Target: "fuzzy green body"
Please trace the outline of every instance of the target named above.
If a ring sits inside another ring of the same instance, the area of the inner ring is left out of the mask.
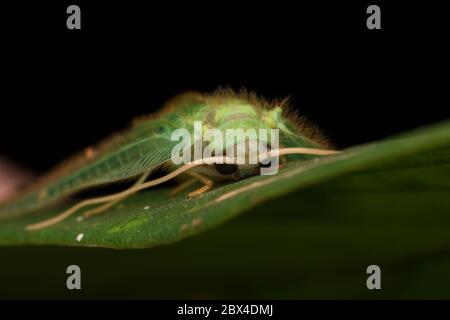
[[[314,137],[308,138],[306,133],[302,132],[302,128],[282,114],[282,108],[278,105],[269,105],[240,96],[226,95],[203,96],[196,94],[185,94],[169,103],[158,116],[138,121],[132,128],[92,149],[91,154],[85,153],[50,174],[30,190],[10,201],[0,205],[0,218],[14,216],[19,213],[31,211],[51,204],[74,194],[84,189],[135,178],[146,172],[154,170],[170,163],[172,149],[179,141],[171,141],[172,132],[179,128],[185,128],[193,134],[193,122],[201,121],[205,129],[214,128],[223,131],[227,129],[279,129],[280,146],[289,147],[305,147],[324,148],[319,142],[315,141]],[[169,170],[174,168],[169,165],[164,167]]]

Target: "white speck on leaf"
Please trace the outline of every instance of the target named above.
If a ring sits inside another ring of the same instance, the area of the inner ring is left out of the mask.
[[[76,220],[78,222],[82,221],[83,220],[83,216],[78,216]]]
[[[145,206],[144,209],[144,210],[148,210],[149,208],[149,206]]]
[[[84,235],[85,234],[81,233],[76,236],[76,240],[79,242],[83,239]]]

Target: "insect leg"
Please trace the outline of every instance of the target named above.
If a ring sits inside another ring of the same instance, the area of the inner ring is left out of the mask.
[[[184,190],[190,186],[195,182],[198,181],[195,179],[190,179],[181,183],[177,186],[172,189],[169,194],[169,196],[174,196]]]
[[[191,199],[204,193],[211,189],[213,185],[213,181],[210,179],[200,174],[191,171],[185,173],[191,176],[196,180],[204,184],[202,187],[196,190],[189,193],[188,194],[186,198]]]

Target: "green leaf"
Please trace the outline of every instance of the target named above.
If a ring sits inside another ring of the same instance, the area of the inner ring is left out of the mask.
[[[283,210],[274,205],[274,199],[286,197],[286,207],[296,208],[297,220],[286,232],[302,232],[304,241],[310,241],[318,235],[327,232],[327,241],[341,241],[342,232],[356,240],[363,222],[372,221],[389,229],[391,221],[398,225],[410,223],[419,228],[428,223],[433,232],[427,234],[428,242],[432,241],[436,247],[450,244],[450,234],[440,232],[450,219],[444,212],[450,213],[450,203],[448,199],[450,188],[450,123],[448,122],[417,130],[385,141],[372,143],[348,149],[342,154],[305,162],[290,161],[275,176],[259,176],[226,185],[216,186],[212,191],[189,201],[182,195],[169,198],[170,187],[142,191],[101,215],[80,221],[74,216],[59,224],[43,230],[28,232],[24,230],[25,225],[57,215],[70,204],[0,222],[0,245],[58,245],[118,248],[145,248],[171,243],[215,227],[245,212],[273,210],[273,219],[283,220]],[[322,216],[311,225],[302,223],[313,215]],[[394,247],[381,249],[394,255],[398,253]],[[383,207],[387,202],[394,206],[391,211]],[[255,221],[255,227],[270,228],[270,224],[263,226]],[[353,246],[358,246],[358,242],[354,240]],[[253,219],[258,220],[258,215],[253,215]]]

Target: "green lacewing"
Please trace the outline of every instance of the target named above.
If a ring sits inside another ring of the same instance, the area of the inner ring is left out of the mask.
[[[135,120],[130,128],[86,149],[80,154],[66,161],[40,179],[37,183],[8,201],[0,205],[0,218],[10,218],[25,213],[30,213],[54,204],[85,190],[125,181],[135,181],[134,186],[117,194],[85,200],[54,218],[27,227],[28,231],[47,227],[59,222],[83,207],[98,204],[103,205],[83,214],[87,216],[101,212],[133,193],[143,189],[166,181],[180,174],[190,174],[191,179],[183,182],[183,186],[196,181],[202,182],[205,186],[187,195],[196,196],[212,188],[212,181],[217,178],[237,177],[241,179],[257,174],[255,168],[249,171],[247,167],[214,162],[214,158],[206,166],[208,170],[196,173],[189,169],[197,166],[205,168],[205,163],[197,163],[178,167],[171,162],[171,153],[177,142],[171,139],[172,132],[180,127],[192,131],[192,123],[199,120],[207,127],[222,130],[230,128],[239,128],[245,130],[249,128],[276,128],[279,132],[279,147],[284,149],[284,154],[296,154],[297,159],[305,160],[315,156],[332,154],[338,152],[331,149],[327,139],[321,133],[318,128],[299,116],[288,107],[287,100],[268,101],[244,90],[238,93],[228,89],[220,89],[211,94],[203,94],[192,92],[182,94],[172,99],[157,113]],[[156,171],[168,173],[165,177],[148,181]]]

